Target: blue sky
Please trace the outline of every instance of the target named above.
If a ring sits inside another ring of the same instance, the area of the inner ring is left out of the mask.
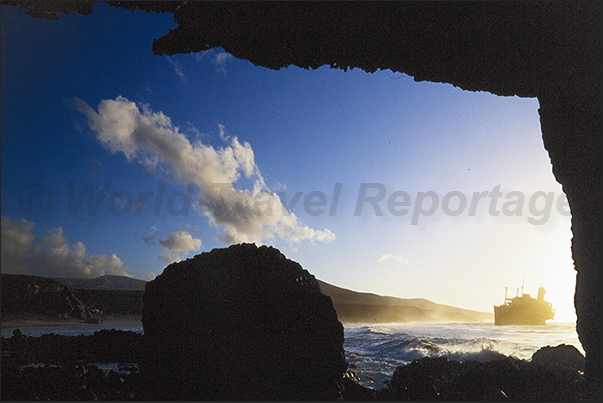
[[[91,16],[61,15],[59,21],[39,21],[25,15],[25,10],[2,5],[2,136],[1,145],[2,271],[53,276],[93,276],[109,273],[152,279],[168,263],[235,242],[248,241],[274,246],[325,282],[352,289],[402,297],[423,297],[436,302],[485,311],[502,302],[506,285],[513,296],[525,276],[525,291],[534,295],[542,282],[560,320],[573,320],[573,290],[575,282],[570,250],[570,218],[541,139],[537,100],[463,91],[448,84],[417,82],[407,75],[385,71],[369,74],[357,69],[345,72],[324,67],[312,71],[291,67],[276,71],[256,66],[216,48],[200,54],[156,56],[151,53],[151,41],[175,27],[171,14],[160,15],[116,9],[97,3]],[[100,201],[97,209],[87,209],[89,196]],[[222,208],[234,209],[221,215]]]

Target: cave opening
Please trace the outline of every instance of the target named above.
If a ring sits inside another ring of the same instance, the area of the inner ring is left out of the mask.
[[[596,29],[584,15],[601,15],[598,6],[588,3],[578,6],[523,5],[515,11],[505,9],[502,3],[494,6],[500,13],[491,14],[478,6],[473,12],[464,5],[445,5],[439,10],[429,6],[401,5],[392,13],[379,9],[362,19],[379,18],[385,31],[365,32],[374,52],[358,51],[356,42],[346,29],[337,30],[339,22],[327,21],[311,10],[295,9],[296,21],[286,19],[280,22],[293,34],[282,35],[280,24],[265,23],[264,15],[244,7],[236,12],[236,6],[192,5],[181,4],[170,6],[157,3],[148,6],[154,11],[173,12],[181,26],[153,43],[154,53],[171,55],[220,46],[231,54],[275,70],[291,64],[304,67],[333,66],[357,66],[369,71],[394,66],[394,70],[407,72],[418,80],[451,82],[465,89],[488,91],[497,94],[538,98],[542,137],[551,159],[555,176],[563,185],[572,209],[573,257],[579,274],[576,297],[578,327],[589,361],[587,372],[597,384],[599,378],[600,268],[600,235],[597,228],[600,211],[600,157],[599,60],[590,55],[600,53],[600,35],[591,35]],[[378,258],[385,264],[413,262],[408,256],[384,250]],[[428,216],[432,221],[463,217],[455,215],[457,205],[448,203],[447,212],[442,209]],[[178,73],[178,57],[171,56],[163,75],[172,74],[175,82],[183,79]],[[35,18],[52,18],[52,11],[26,4]],[[216,21],[234,20],[236,29],[227,32]],[[393,210],[407,207],[403,194],[392,202]],[[165,113],[182,122],[187,121],[187,116],[173,109]],[[342,19],[344,25],[356,21],[349,10],[339,10],[348,17]],[[428,223],[427,212],[419,212],[417,226]],[[395,180],[385,190],[388,196],[399,189]],[[395,41],[382,41],[384,32],[395,32]],[[336,35],[325,35],[324,28],[334,23]],[[309,29],[317,34],[301,37],[294,33]],[[447,198],[449,203],[462,200],[457,192]],[[440,203],[444,196],[460,189],[449,187],[439,197]],[[193,32],[202,25],[205,37],[200,39]],[[224,133],[224,138],[241,131],[235,127]],[[468,192],[494,192],[494,186]],[[511,168],[519,171],[516,177],[522,177],[521,162]],[[308,213],[308,223],[317,223],[318,218]],[[533,225],[530,230],[545,232],[542,225]],[[87,89],[87,102],[98,102]],[[533,17],[528,24],[524,16],[542,16],[534,22]],[[256,23],[268,31],[247,28]],[[11,190],[3,185],[3,201]],[[276,9],[277,14],[293,15],[284,9]],[[426,193],[432,189],[416,189],[413,194]],[[527,218],[501,214],[496,218]],[[222,137],[222,130],[214,129],[214,137]],[[395,149],[385,139],[387,152]],[[395,221],[392,217],[377,217],[383,221]],[[8,160],[3,152],[3,173]],[[183,18],[184,10],[196,18]],[[379,193],[381,188],[374,185],[370,190]],[[330,183],[322,186],[318,191],[334,186]],[[129,8],[143,7],[138,4],[122,6]],[[378,184],[369,178],[361,183]],[[430,24],[422,25],[423,18],[429,18]],[[125,81],[114,80],[114,88]],[[404,24],[397,25],[396,14]],[[282,105],[277,105],[275,112],[282,111]],[[530,208],[530,199],[526,198],[526,208]],[[95,68],[94,63],[88,63],[86,68]],[[329,233],[318,234],[327,240]],[[543,209],[535,204],[533,212]],[[55,221],[49,227],[56,228],[59,224]],[[353,188],[350,196],[359,196]],[[539,202],[548,202],[544,194]],[[554,202],[553,209],[564,202]],[[415,24],[408,15],[417,17]],[[506,189],[505,195],[516,189]],[[447,146],[460,147],[452,142]],[[383,210],[388,207],[384,198]],[[206,21],[208,15],[217,16]],[[460,15],[468,18],[451,18]]]

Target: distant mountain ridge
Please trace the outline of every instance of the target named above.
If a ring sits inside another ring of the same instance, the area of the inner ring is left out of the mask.
[[[50,278],[35,276],[12,274],[1,274],[0,305],[2,322],[17,319],[26,319],[39,320],[46,319],[67,320],[71,319],[86,320],[91,316],[91,309],[79,293],[69,287]]]
[[[340,321],[345,322],[372,323],[405,322],[492,322],[494,314],[439,304],[422,298],[416,298],[408,299],[354,291],[342,288],[317,280],[324,295],[330,296],[337,311]]]
[[[50,278],[21,275],[2,274],[2,317],[37,316],[69,317],[85,319],[91,311],[98,310],[109,316],[140,316],[143,305],[142,301],[147,281],[122,276],[106,275],[95,278]],[[407,299],[354,291],[342,288],[317,280],[322,292],[330,297],[337,312],[339,320],[344,323],[383,323],[406,322],[493,322],[493,314],[438,304],[426,299],[417,298]],[[49,305],[49,301],[68,301],[65,307],[56,302]]]
[[[140,291],[144,291],[147,281],[132,278],[123,276],[111,275],[105,275],[95,278],[54,278],[52,279],[73,289],[86,290],[119,290]]]
[[[323,293],[331,298],[341,322],[365,322],[369,323],[392,322],[440,322],[444,321],[455,322],[493,322],[493,313],[465,309],[447,305],[438,304],[426,299],[418,298],[407,299],[349,290],[317,280]],[[106,275],[92,279],[80,278],[59,278],[53,279],[76,290],[133,291],[144,291],[147,281],[121,276]],[[102,296],[94,298],[95,305],[103,305]]]

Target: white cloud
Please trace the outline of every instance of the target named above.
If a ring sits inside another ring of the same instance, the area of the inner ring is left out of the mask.
[[[221,228],[223,233],[218,237],[226,244],[244,242],[261,242],[276,236],[293,243],[305,240],[327,242],[334,240],[335,236],[329,229],[317,230],[302,225],[296,215],[286,210],[277,194],[268,189],[255,162],[254,153],[249,143],[239,141],[236,136],[226,136],[224,126],[219,125],[220,137],[226,144],[217,149],[198,140],[193,144],[162,112],[154,112],[146,105],[139,105],[120,96],[113,100],[102,100],[98,107],[98,113],[85,102],[76,98],[73,105],[87,117],[89,126],[103,146],[112,153],[123,153],[128,161],[135,161],[149,170],[161,171],[172,176],[181,183],[197,185],[201,191],[201,197],[198,203],[211,225]],[[251,189],[237,189],[236,184],[241,178],[251,182]]]
[[[33,234],[35,223],[23,219],[16,221],[2,215],[1,220],[1,260],[2,272],[43,276],[48,277],[97,277],[107,274],[133,277],[133,272],[115,255],[88,255],[84,244],[78,241],[75,245],[70,245],[63,235],[63,229],[59,227],[49,231],[48,235],[37,237]]]
[[[201,240],[193,238],[189,232],[183,231],[177,231],[169,234],[169,235],[166,239],[159,242],[161,246],[165,249],[169,249],[180,252],[181,251],[199,250],[202,244]]]
[[[202,242],[200,239],[193,238],[189,232],[185,231],[175,231],[170,233],[166,239],[158,241],[165,252],[158,257],[167,264],[181,260],[191,251],[197,251],[201,248]]]
[[[409,264],[409,258],[402,256],[398,256],[390,254],[384,254],[377,260],[380,264],[388,260],[392,260],[397,263],[400,264],[405,265]]]

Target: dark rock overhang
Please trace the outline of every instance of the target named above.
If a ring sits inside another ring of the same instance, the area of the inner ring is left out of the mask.
[[[152,50],[157,55],[197,52],[220,46],[234,56],[271,69],[278,69],[291,65],[314,69],[324,65],[343,69],[360,68],[368,72],[384,69],[405,73],[420,81],[447,82],[471,91],[485,91],[504,96],[536,97],[563,88],[567,90],[600,87],[600,32],[601,18],[599,2],[297,2],[288,2],[108,1],[110,6],[149,12],[172,12],[178,27],[152,42]],[[29,15],[35,18],[58,19],[58,14],[91,14],[95,1],[48,2],[6,1],[2,3],[27,8]]]
[[[599,2],[245,2],[110,2],[110,6],[149,12],[172,12],[178,27],[152,42],[152,51],[157,55],[197,52],[220,46],[234,56],[271,69],[279,69],[290,65],[314,69],[324,65],[342,69],[360,68],[368,72],[385,69],[408,74],[416,80],[449,83],[466,90],[485,91],[504,96],[538,97],[544,144],[549,153],[555,175],[568,197],[572,213],[572,251],[577,273],[576,295],[577,329],[586,354],[586,373],[597,389],[600,385],[601,343],[601,262],[600,258],[601,220],[601,90],[601,7]],[[58,19],[58,13],[90,15],[95,2],[35,2],[5,1],[1,4],[24,7],[33,18]]]

